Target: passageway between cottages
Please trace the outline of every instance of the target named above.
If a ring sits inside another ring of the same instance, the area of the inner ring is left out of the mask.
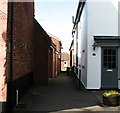
[[[62,68],[62,63],[64,67],[63,70],[66,70],[66,67],[74,67],[74,72],[81,80],[81,81],[87,89],[112,89],[110,88],[120,89],[120,53],[120,37],[118,31],[118,27],[120,15],[118,13],[119,8],[118,1],[114,2],[104,3],[99,4],[94,2],[89,4],[87,1],[83,2],[79,0],[78,6],[76,14],[75,19],[73,17],[73,28],[69,31],[72,32],[72,41],[69,49],[70,53],[70,59],[62,59],[62,52],[61,50],[63,47],[61,40],[52,34],[47,32],[46,28],[41,26],[41,20],[39,23],[35,16],[35,11],[34,2],[10,2],[7,0],[0,0],[0,46],[0,82],[0,112],[12,113],[13,107],[16,103],[17,97],[24,97],[20,100],[18,108],[13,109],[17,112],[28,111],[59,111],[74,110],[93,111],[97,109],[101,110],[105,110],[106,108],[98,106],[101,102],[95,94],[99,94],[99,92],[96,92],[84,90],[78,90],[73,79],[69,76],[64,73],[62,73],[58,76]],[[60,33],[66,45],[69,45],[66,39],[70,39],[70,36],[65,37],[63,32],[58,29],[64,29],[66,25],[63,25],[62,28],[57,26],[58,33]],[[46,25],[55,28],[55,20],[53,25]],[[65,17],[60,15],[60,13],[57,14],[61,17],[63,21]],[[59,8],[62,10],[56,12],[61,12],[65,14],[61,11],[66,9],[62,8]],[[46,19],[48,20],[49,15],[45,15]],[[40,1],[40,7],[43,5]],[[42,13],[38,11],[40,16]],[[70,62],[70,66],[66,65]],[[118,109],[116,106],[114,110]],[[69,9],[68,12],[72,13]],[[26,94],[26,92],[29,88],[29,90]],[[61,22],[64,24],[65,21]],[[115,8],[113,6],[116,4]],[[99,97],[102,95],[101,93]],[[45,22],[49,23],[48,21]]]
[[[63,111],[61,112],[68,111],[94,111],[99,109],[100,110],[103,108],[99,106],[100,103],[96,96],[95,97],[94,92],[85,90],[78,90],[78,89],[75,84],[73,77],[69,76],[65,73],[61,73],[60,75],[53,79],[54,78],[50,78],[49,81],[48,85],[44,86],[37,86],[35,85],[31,87],[31,88],[19,102],[19,106],[18,107],[14,109],[14,113],[17,113],[18,111],[21,113],[33,111],[34,112],[39,111],[54,112]],[[116,107],[115,109],[117,109]]]

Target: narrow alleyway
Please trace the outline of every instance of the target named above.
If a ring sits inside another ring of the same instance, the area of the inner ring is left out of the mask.
[[[42,111],[51,113],[52,112],[58,112],[75,111],[84,111],[84,113],[86,113],[99,110],[102,111],[107,109],[105,108],[100,107],[100,103],[99,99],[95,95],[93,91],[82,90],[78,90],[78,89],[75,84],[74,80],[70,77],[65,74],[67,73],[62,73],[58,77],[49,80],[49,85],[47,86],[32,86],[32,87],[25,95],[20,101],[18,107],[14,109],[15,112],[13,113],[19,113],[30,112],[37,113]],[[118,109],[117,107],[113,107],[112,110],[117,111],[118,111]],[[100,92],[96,92],[96,94],[98,93]],[[111,110],[111,107],[110,109]]]

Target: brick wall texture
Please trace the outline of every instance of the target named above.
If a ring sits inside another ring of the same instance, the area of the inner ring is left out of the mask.
[[[49,53],[48,62],[49,60],[48,65],[48,69],[49,67],[48,72],[48,78],[52,78],[54,73],[53,72],[53,49],[51,48],[49,49]]]
[[[33,42],[33,26],[34,8],[34,3],[30,2],[23,3],[17,2],[19,3],[14,3],[14,8],[13,12],[14,16],[13,23],[13,80],[14,80],[32,71],[33,71]],[[8,45],[8,38],[7,33],[9,30],[8,25],[11,24],[6,22],[10,22],[10,18],[8,18],[8,5],[8,0],[0,0],[0,100],[1,102],[6,101],[6,92],[7,94],[6,87],[6,81],[8,81],[9,70],[9,64]],[[9,12],[9,17],[11,17],[11,12]],[[11,7],[9,7],[10,8],[9,11],[11,10]]]
[[[48,72],[49,68],[48,67],[50,66],[48,60],[49,62],[49,53],[50,45],[51,41],[48,35],[47,34],[36,20],[34,18],[34,46],[35,44],[34,49],[34,84],[43,84],[43,85],[48,83],[48,78],[49,70]]]
[[[56,59],[55,57],[55,75],[58,75],[60,73],[61,69],[61,41],[55,37],[54,36],[50,36],[51,38],[52,43],[56,46],[55,55]]]
[[[33,46],[34,46],[33,43],[33,25],[34,9],[34,3],[32,2],[23,2],[25,3],[19,2],[15,2],[14,5],[14,10],[13,30],[13,70],[13,79],[15,79],[19,77],[23,76],[28,73],[32,71],[33,71],[33,53],[34,55]]]
[[[14,18],[13,19],[13,46],[13,81],[19,80],[19,78],[24,78],[24,76],[31,72],[33,72],[33,78],[34,84],[47,84],[48,82],[48,78],[52,71],[53,70],[56,75],[61,72],[60,71],[60,56],[61,48],[60,50],[61,43],[59,40],[52,38],[49,37],[48,35],[40,25],[34,18],[34,3],[32,2],[23,2],[25,3],[20,2],[16,2],[14,3],[13,14]],[[9,58],[8,49],[9,51],[8,45],[8,41],[10,28],[8,27],[10,24],[11,12],[9,12],[12,8],[7,6],[11,4],[7,2],[9,1],[7,0],[0,0],[0,102],[6,101],[6,92],[7,94],[6,87],[6,82],[9,78]],[[53,44],[57,47],[55,52],[50,48],[51,44],[51,39]],[[56,61],[53,61],[53,51],[56,55]],[[53,66],[53,62],[55,62],[54,65],[54,70],[52,66],[52,64]]]

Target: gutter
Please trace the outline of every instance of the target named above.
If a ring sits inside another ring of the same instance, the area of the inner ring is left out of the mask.
[[[84,0],[84,3],[83,1],[79,1],[79,2],[76,14],[75,21],[73,26],[73,30],[72,31],[74,31],[74,30],[76,27],[76,26],[80,20],[81,15],[85,4],[86,2],[86,0]]]
[[[8,45],[8,49],[7,47],[8,53],[8,59],[7,57],[8,63],[8,73],[7,78],[8,76],[7,81],[7,103],[5,112],[8,113],[13,113],[13,97],[14,99],[13,94],[13,87],[12,83],[13,79],[13,22],[14,14],[13,16],[14,9],[14,5],[13,1],[10,1],[8,0],[8,14],[7,27],[7,31]]]

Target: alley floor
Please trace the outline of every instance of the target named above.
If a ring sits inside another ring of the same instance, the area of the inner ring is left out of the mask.
[[[69,76],[65,73],[61,73],[60,75],[53,79],[51,79],[49,80],[49,84],[46,86],[32,86],[31,88],[24,96],[19,102],[19,106],[14,109],[14,113],[36,113],[46,112],[49,113],[62,113],[67,112],[67,113],[71,112],[92,113],[96,111],[98,113],[102,112],[103,113],[109,112],[116,113],[120,113],[119,110],[120,110],[119,106],[117,107],[107,107],[102,105],[102,91],[93,91],[83,90],[78,89],[73,78]]]

